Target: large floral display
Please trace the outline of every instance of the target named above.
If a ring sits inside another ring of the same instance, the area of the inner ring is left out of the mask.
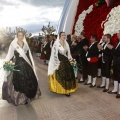
[[[102,39],[103,34],[110,33],[113,37],[112,36],[112,41],[115,47],[117,41],[116,34],[119,29],[120,31],[120,0],[112,0],[111,1],[115,2],[114,3],[109,3],[110,0],[86,0],[80,0],[78,5],[77,14],[76,12],[75,22],[73,28],[73,33],[76,33],[74,34],[79,35],[81,31],[85,31],[88,39],[89,39],[92,34],[97,34],[100,42],[101,37]],[[106,3],[107,1],[107,5]]]

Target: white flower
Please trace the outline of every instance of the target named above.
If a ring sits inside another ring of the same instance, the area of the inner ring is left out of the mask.
[[[12,63],[12,65],[15,65],[15,63]]]
[[[12,64],[12,61],[8,62],[11,64]]]
[[[91,7],[90,5],[88,9],[83,11],[79,16],[75,26],[75,34],[78,35],[84,30],[84,28],[83,23],[86,17],[86,15],[90,13],[90,11],[91,13],[93,9],[93,5],[91,5]]]
[[[104,26],[104,30],[103,33],[105,34],[110,33],[108,34],[114,35],[119,29],[120,31],[120,5],[118,6],[113,8],[107,16],[106,20],[102,22],[101,26],[103,26],[103,22],[105,22]]]

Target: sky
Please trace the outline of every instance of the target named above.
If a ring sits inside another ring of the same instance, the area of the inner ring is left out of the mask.
[[[21,27],[28,31],[27,32],[27,33],[31,33],[35,34],[40,32],[43,25],[46,26],[47,26],[49,22],[51,22],[51,26],[54,26],[54,28],[57,28],[58,22],[60,18],[60,14],[61,15],[65,0],[0,0],[0,28],[11,27],[13,28],[17,27]]]

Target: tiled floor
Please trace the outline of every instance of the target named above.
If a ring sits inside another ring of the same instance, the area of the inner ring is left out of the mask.
[[[32,102],[28,105],[14,106],[1,99],[0,100],[0,120],[120,120],[120,99],[116,99],[115,96],[117,95],[111,95],[107,93],[102,93],[102,89],[94,88],[89,88],[89,87],[82,84],[79,84],[79,86],[78,90],[74,93],[72,93],[71,97],[66,97],[65,95],[61,95],[50,92],[48,86],[47,67],[48,66],[43,65],[40,60],[36,57],[34,57],[36,62],[37,70],[37,72],[39,76],[39,85],[42,92],[42,94],[41,98]],[[100,79],[99,80],[98,78],[97,83],[99,83]]]

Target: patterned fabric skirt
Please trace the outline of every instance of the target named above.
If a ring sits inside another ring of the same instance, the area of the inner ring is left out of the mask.
[[[7,77],[7,79],[8,77],[7,82],[4,82],[2,88],[2,98],[3,100],[7,100],[9,102],[7,103],[12,103],[12,104],[17,106],[17,105],[29,103],[31,101],[35,99],[38,99],[40,97],[41,93],[39,87],[37,90],[35,97],[32,99],[28,98],[25,94],[15,90],[14,88],[13,81],[13,73],[12,73]]]
[[[70,63],[68,59],[69,58],[67,58],[64,56],[60,54],[58,54],[59,60],[60,60],[60,64],[59,69],[54,72],[54,74],[49,76],[49,85],[50,91],[60,94],[67,94],[73,92],[75,92],[77,88],[77,81],[76,81],[73,68]]]

